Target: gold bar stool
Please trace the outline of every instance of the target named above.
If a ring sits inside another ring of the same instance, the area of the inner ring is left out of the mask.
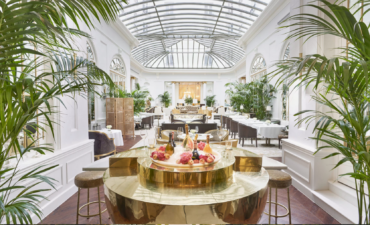
[[[269,176],[269,181],[268,185],[269,189],[269,201],[267,202],[269,205],[269,211],[268,213],[264,212],[265,214],[269,216],[269,225],[271,222],[271,217],[276,217],[275,224],[277,224],[277,220],[278,218],[285,217],[289,215],[289,224],[293,224],[291,222],[291,213],[290,202],[289,187],[290,187],[292,183],[292,179],[290,175],[286,173],[276,170],[268,170]],[[285,206],[277,202],[277,190],[280,189],[287,189],[288,204],[288,208]],[[287,213],[283,215],[277,215],[277,209],[278,205],[286,209]],[[271,189],[275,187],[275,202],[271,202]],[[271,215],[271,204],[275,204],[275,215]]]
[[[99,214],[100,220],[100,224],[102,223],[101,214],[105,212],[107,209],[103,211],[101,211],[101,203],[105,203],[104,201],[100,201],[100,192],[99,187],[104,184],[103,183],[103,176],[104,172],[93,171],[89,172],[83,172],[75,176],[75,184],[78,188],[77,212],[76,220],[76,224],[78,224],[79,216],[90,218],[91,217],[98,216]],[[84,206],[79,207],[80,203],[80,190],[81,188],[88,189],[87,200],[87,204],[82,205]],[[97,188],[98,192],[98,201],[96,201],[90,202],[89,197],[89,189],[91,188]],[[90,204],[95,204],[93,203],[98,203],[99,205],[99,213],[91,215],[90,216],[89,208]],[[87,212],[88,211],[87,215],[82,215],[79,210],[87,206],[88,208]]]

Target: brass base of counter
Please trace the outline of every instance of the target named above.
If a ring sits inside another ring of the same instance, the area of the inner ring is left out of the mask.
[[[167,224],[171,223],[176,224],[236,224],[258,223],[263,213],[267,200],[267,188],[269,177],[267,172],[262,168],[262,157],[241,149],[236,148],[231,152],[234,157],[227,157],[211,167],[185,169],[161,167],[151,162],[151,158],[146,158],[147,153],[140,149],[125,152],[110,158],[110,167],[104,175],[105,200],[110,217],[115,224],[139,224],[150,223]]]

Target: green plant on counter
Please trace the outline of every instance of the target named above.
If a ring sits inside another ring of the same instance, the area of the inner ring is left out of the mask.
[[[189,97],[185,98],[185,103],[188,104],[192,104],[193,102],[193,98],[192,97]]]
[[[277,85],[281,85],[289,81],[287,85],[295,89],[299,87],[313,90],[315,94],[311,97],[325,110],[305,110],[293,115],[303,117],[297,121],[297,125],[315,123],[313,132],[315,135],[314,139],[317,145],[317,152],[328,149],[335,152],[328,155],[324,159],[341,155],[340,159],[334,169],[349,161],[352,165],[353,171],[340,176],[352,176],[356,188],[359,224],[370,224],[370,218],[370,174],[370,161],[369,144],[370,138],[368,134],[370,127],[369,111],[370,83],[369,75],[370,61],[369,43],[370,43],[369,23],[362,22],[357,13],[364,11],[364,16],[369,13],[368,8],[370,4],[369,0],[354,2],[354,6],[359,8],[354,10],[341,6],[336,3],[320,0],[318,4],[309,4],[304,7],[312,7],[327,18],[318,17],[307,13],[294,15],[287,19],[289,25],[282,27],[293,30],[288,39],[308,39],[323,35],[332,35],[344,39],[350,47],[343,46],[348,56],[329,58],[319,54],[308,55],[303,58],[294,58],[276,63],[277,69],[269,75],[273,77],[278,77]]]
[[[79,94],[86,98],[86,93],[95,93],[95,87],[101,83],[113,84],[108,74],[83,58],[74,55],[80,53],[72,49],[75,43],[71,41],[71,37],[89,37],[89,35],[78,28],[85,24],[89,28],[95,27],[92,21],[116,21],[116,16],[121,10],[120,1],[116,0],[82,1],[69,0],[47,1],[42,0],[22,1],[6,1],[2,0],[0,6],[0,44],[1,48],[0,57],[0,71],[1,75],[0,88],[0,171],[1,180],[0,187],[0,221],[10,224],[33,224],[32,215],[42,220],[42,211],[39,205],[40,201],[45,200],[50,186],[54,188],[55,180],[44,175],[58,165],[47,165],[39,166],[27,172],[19,170],[19,165],[26,153],[33,151],[43,154],[54,151],[51,144],[40,144],[41,138],[32,135],[32,131],[50,133],[54,137],[54,124],[61,122],[53,120],[55,114],[59,112],[54,100],[61,103],[61,107],[65,107],[62,96],[66,96],[73,99]],[[24,134],[26,139],[31,141],[23,147],[18,137],[20,133]]]
[[[158,95],[158,99],[159,98],[161,103],[165,105],[166,108],[168,108],[171,103],[171,99],[170,95],[168,91],[167,91],[162,94]]]
[[[206,106],[209,107],[213,107],[216,101],[216,95],[211,95],[213,96],[206,96],[206,98],[204,99],[206,103]]]

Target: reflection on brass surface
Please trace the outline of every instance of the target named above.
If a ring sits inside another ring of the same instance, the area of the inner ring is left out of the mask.
[[[105,200],[113,223],[119,224],[157,223],[165,224],[172,223],[192,224],[207,223],[219,224],[228,223],[257,223],[262,215],[267,199],[267,192],[268,174],[263,168],[260,172],[252,173],[234,172],[234,176],[231,184],[227,187],[218,188],[218,185],[212,188],[207,187],[191,188],[172,188],[164,187],[160,192],[153,186],[149,188],[145,188],[138,182],[138,176],[116,177],[110,177],[107,172],[104,177],[105,185]]]
[[[214,186],[221,183],[227,184],[229,179],[233,176],[233,167],[234,159],[231,160],[221,159],[217,164],[206,167],[177,168],[169,167],[165,167],[154,164],[150,158],[138,158],[138,173],[141,185],[148,188],[149,186],[164,187],[191,188],[199,186]]]
[[[245,150],[234,148],[226,154],[220,153],[225,156],[217,163],[211,166],[188,168],[175,168],[159,166],[153,163],[144,150],[140,149],[135,149],[117,154],[111,158],[110,165],[103,178],[104,182],[106,204],[113,223],[120,224],[132,224],[153,223],[166,224],[170,223],[179,224],[213,224],[236,223],[242,224],[251,223],[258,223],[261,216],[267,200],[267,187],[270,175],[262,168],[262,157]],[[222,146],[211,145],[214,151],[221,151]]]

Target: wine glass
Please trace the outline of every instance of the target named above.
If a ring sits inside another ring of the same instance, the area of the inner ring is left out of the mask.
[[[183,128],[182,127],[178,127],[177,131],[178,137],[178,141],[181,142],[180,136],[183,134]]]
[[[219,137],[219,141],[222,141],[223,133],[221,129],[219,129],[217,133],[218,137]]]

